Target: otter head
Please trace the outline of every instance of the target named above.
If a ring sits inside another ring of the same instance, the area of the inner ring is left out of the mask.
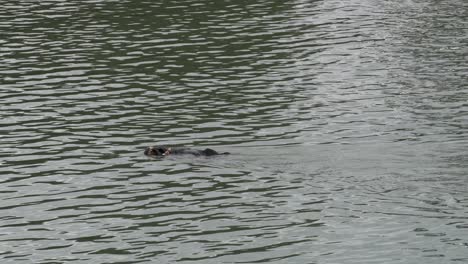
[[[149,146],[151,147],[147,147],[144,152],[145,155],[156,156],[166,155],[164,154],[167,152],[167,148],[159,146]]]

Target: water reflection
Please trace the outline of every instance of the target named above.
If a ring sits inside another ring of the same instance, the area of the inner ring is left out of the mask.
[[[1,135],[0,188],[0,259],[6,263],[111,263],[163,262],[246,263],[262,262],[275,263],[343,262],[430,263],[466,261],[466,196],[464,176],[466,172],[466,86],[464,2],[437,3],[416,1],[383,2],[291,1],[232,2],[228,1],[200,3],[188,0],[180,2],[94,1],[71,2],[53,1],[7,1],[0,13],[5,19],[0,25],[6,36],[0,43],[0,75]],[[151,159],[141,155],[145,146],[158,143],[211,147],[233,155],[212,158],[190,157]]]

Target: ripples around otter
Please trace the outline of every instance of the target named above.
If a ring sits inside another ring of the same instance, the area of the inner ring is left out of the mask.
[[[468,155],[467,1],[373,1],[131,1],[61,1],[5,0],[0,9],[0,116],[0,263],[332,263],[464,263],[468,262],[468,197],[467,193]],[[142,154],[146,146],[159,144],[213,149],[232,155],[219,157],[171,157],[151,159]]]

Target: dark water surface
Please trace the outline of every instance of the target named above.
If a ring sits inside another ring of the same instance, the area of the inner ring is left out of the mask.
[[[376,0],[324,1],[136,1],[64,1],[5,0],[0,8],[0,263],[302,263],[468,263],[468,2],[464,0],[438,1],[433,0],[397,1]],[[192,146],[232,152],[231,156],[210,158],[191,157],[151,159],[142,155],[145,146],[160,143]]]

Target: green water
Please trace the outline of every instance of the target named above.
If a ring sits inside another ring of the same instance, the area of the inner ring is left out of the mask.
[[[468,31],[465,1],[191,1],[21,1],[5,0],[0,12],[0,263],[309,263],[467,263],[468,97]],[[185,156],[154,159],[142,155],[145,147],[156,143],[232,152],[229,156],[210,158]]]

